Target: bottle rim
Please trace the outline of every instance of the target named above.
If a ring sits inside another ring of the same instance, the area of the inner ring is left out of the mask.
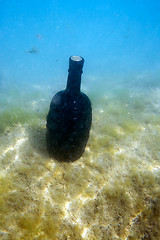
[[[72,55],[71,60],[76,61],[82,61],[82,57],[78,56],[73,56]]]

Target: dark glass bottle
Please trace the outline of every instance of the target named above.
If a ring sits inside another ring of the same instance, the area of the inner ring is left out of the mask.
[[[46,135],[47,147],[50,154],[56,159],[60,161],[72,161],[76,160],[81,157],[85,149],[89,136],[89,132],[91,127],[92,117],[92,112],[91,103],[89,99],[85,94],[80,91],[81,79],[82,70],[84,62],[84,58],[77,56],[72,56],[69,60],[69,72],[67,81],[67,85],[66,89],[57,93],[53,98],[50,105],[50,109],[47,118],[47,131]]]

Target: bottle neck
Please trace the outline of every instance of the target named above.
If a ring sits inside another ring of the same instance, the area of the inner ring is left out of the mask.
[[[74,57],[70,57],[69,62],[69,68],[68,72],[69,72],[68,76],[66,89],[70,94],[75,95],[76,95],[80,93],[81,79],[82,71],[84,60],[83,58],[76,56],[72,56]]]

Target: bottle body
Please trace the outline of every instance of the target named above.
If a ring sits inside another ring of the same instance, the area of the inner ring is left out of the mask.
[[[81,79],[77,79],[78,84],[75,83],[77,74],[73,74],[73,80],[71,75],[69,71],[67,86],[66,90],[61,91],[56,94],[53,98],[50,105],[50,109],[47,118],[47,131],[46,135],[47,145],[48,150],[52,155],[56,159],[60,161],[72,161],[76,160],[81,157],[85,149],[89,136],[89,132],[91,127],[92,117],[92,112],[91,103],[88,97],[84,93],[80,92],[80,85]],[[73,85],[73,91],[71,90]]]

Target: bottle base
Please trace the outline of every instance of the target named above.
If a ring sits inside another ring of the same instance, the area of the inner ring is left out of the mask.
[[[58,161],[65,162],[72,162],[78,160],[83,154],[84,153],[87,141],[85,141],[86,143],[77,144],[73,143],[71,144],[69,140],[65,142],[63,140],[62,142],[58,141],[58,138],[56,138],[54,132],[53,134],[52,130],[47,129],[46,136],[47,148],[50,155]],[[74,140],[73,142],[75,142]],[[88,138],[87,139],[88,141]]]

